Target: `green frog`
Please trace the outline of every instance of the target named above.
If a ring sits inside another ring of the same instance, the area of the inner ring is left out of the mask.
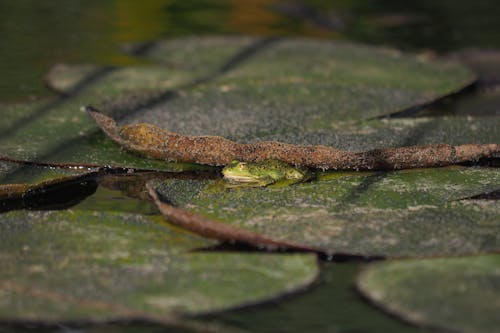
[[[288,184],[292,184],[306,180],[311,177],[311,173],[307,168],[295,167],[279,160],[269,160],[261,162],[243,162],[235,160],[226,166],[222,171],[225,180],[234,185],[259,186],[266,186],[283,180],[287,180]]]

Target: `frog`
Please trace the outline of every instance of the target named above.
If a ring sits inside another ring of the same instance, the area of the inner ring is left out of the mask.
[[[222,171],[225,180],[232,185],[237,185],[258,187],[262,187],[286,180],[289,185],[308,180],[311,176],[310,170],[306,168],[294,166],[279,160],[267,160],[259,162],[246,162],[234,160],[232,162],[224,167]]]

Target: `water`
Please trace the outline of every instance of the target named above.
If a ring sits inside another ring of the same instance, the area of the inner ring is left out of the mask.
[[[492,48],[500,45],[500,3],[493,0],[484,0],[471,5],[469,1],[434,1],[430,0],[406,2],[396,0],[352,1],[323,1],[229,0],[207,1],[157,0],[139,1],[131,0],[87,1],[67,0],[39,1],[21,0],[16,1],[0,0],[0,74],[0,102],[39,97],[49,94],[42,81],[44,73],[55,63],[60,62],[126,65],[141,61],[124,54],[119,50],[123,43],[151,40],[159,38],[206,34],[245,34],[266,36],[277,35],[295,35],[323,38],[343,38],[375,44],[383,44],[409,50],[433,50],[444,52],[470,47]]]
[[[223,0],[208,1],[154,0],[145,1],[127,0],[58,0],[54,1],[0,0],[0,74],[0,103],[43,98],[52,93],[43,86],[42,75],[54,64],[58,62],[128,65],[144,61],[124,54],[119,50],[124,43],[200,34],[246,34],[264,36],[285,35],[356,40],[367,43],[387,45],[407,50],[447,53],[466,48],[498,48],[500,44],[500,2],[492,0],[479,2],[443,0],[408,1],[392,0],[323,1]],[[322,275],[316,286],[310,290],[278,301],[204,318],[256,332],[409,332],[427,332],[427,330],[411,326],[378,310],[363,300],[353,287],[355,276],[364,263],[352,261],[341,263],[323,262]],[[24,324],[0,324],[0,332],[83,332],[87,333],[110,332],[168,332],[163,326],[147,323],[114,323],[116,324],[74,326],[60,325],[44,327]],[[100,189],[96,194],[80,204],[84,207],[95,201],[134,201],[116,191]],[[444,106],[441,112],[456,113],[466,104],[459,102]],[[489,101],[488,108],[497,111],[500,98]],[[136,205],[140,211],[149,210],[137,199]]]

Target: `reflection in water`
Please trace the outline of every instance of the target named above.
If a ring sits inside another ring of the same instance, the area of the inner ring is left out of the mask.
[[[81,176],[68,177],[64,179],[55,179],[55,181],[41,186],[20,186],[18,193],[13,192],[5,197],[0,199],[0,213],[16,210],[26,209],[31,210],[55,210],[66,209],[76,205],[95,193],[98,186],[95,177],[95,173]]]

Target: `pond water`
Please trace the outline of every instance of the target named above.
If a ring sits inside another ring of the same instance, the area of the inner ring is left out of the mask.
[[[234,0],[197,0],[193,1],[153,0],[142,2],[131,0],[112,0],[104,2],[96,0],[78,1],[55,0],[51,2],[23,0],[16,1],[0,0],[0,72],[3,78],[0,83],[0,101],[39,97],[50,93],[44,88],[42,80],[44,73],[56,62],[96,63],[124,65],[142,61],[126,55],[119,50],[124,43],[190,35],[236,34],[267,36],[278,35],[307,36],[325,38],[349,39],[374,44],[382,44],[410,50],[434,50],[440,52],[452,51],[468,47],[494,48],[500,45],[500,23],[497,15],[500,5],[497,1],[487,0],[471,5],[469,1],[413,1],[409,3],[395,0],[358,1],[293,1],[259,0],[244,1]]]
[[[352,40],[366,43],[387,45],[411,51],[446,53],[468,48],[498,48],[500,44],[500,2],[491,0],[472,3],[468,1],[403,1],[393,0],[355,1],[343,0],[339,1],[207,0],[184,1],[174,0],[151,0],[147,1],[121,0],[97,1],[60,0],[54,1],[0,0],[0,74],[0,103],[43,98],[51,94],[43,85],[43,74],[54,64],[60,62],[118,65],[136,64],[145,61],[124,54],[120,49],[124,44],[179,36],[225,34],[269,36],[280,35]],[[354,278],[364,262],[356,261],[336,262],[322,261],[322,276],[312,289],[278,301],[205,318],[255,332],[429,332],[429,330],[408,325],[368,304],[353,288]],[[0,332],[87,332],[166,332],[166,327],[146,323],[115,323],[117,324],[73,326],[63,325],[44,327],[20,324],[0,324]],[[82,207],[101,200],[132,200],[117,192],[100,189],[90,198],[82,203]],[[464,105],[460,101],[443,107],[442,112],[456,112]],[[496,98],[493,110],[498,110]]]

